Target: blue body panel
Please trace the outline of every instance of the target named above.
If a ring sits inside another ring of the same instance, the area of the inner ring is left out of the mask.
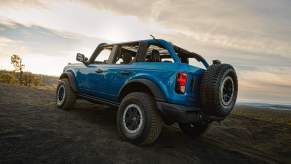
[[[174,60],[174,63],[160,62],[137,62],[130,64],[92,64],[86,65],[82,63],[74,64],[69,64],[64,68],[64,72],[71,71],[74,73],[76,85],[80,93],[88,94],[95,97],[112,101],[118,103],[119,94],[121,91],[122,87],[132,80],[139,79],[146,79],[151,81],[156,84],[165,96],[165,100],[167,103],[183,105],[188,106],[197,106],[198,95],[198,91],[192,90],[191,82],[193,78],[197,78],[203,75],[204,69],[186,64],[181,63],[180,59],[175,52],[173,46],[169,42],[162,40],[146,40],[145,42],[151,43],[155,43],[157,42],[162,45],[167,49]],[[185,94],[180,94],[176,93],[175,89],[176,77],[178,72],[186,72],[188,75],[186,90]],[[96,69],[101,69],[104,71],[101,73],[96,73]],[[122,74],[123,70],[129,73],[126,75]]]

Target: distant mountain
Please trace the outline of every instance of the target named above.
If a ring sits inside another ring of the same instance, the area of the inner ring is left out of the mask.
[[[257,108],[268,109],[283,110],[291,110],[291,105],[287,104],[274,104],[264,103],[260,103],[244,102],[239,102],[235,105],[240,106],[248,106]]]

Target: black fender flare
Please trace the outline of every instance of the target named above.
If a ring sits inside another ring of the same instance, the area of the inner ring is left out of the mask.
[[[73,73],[68,71],[69,72],[63,72],[59,78],[59,80],[63,78],[67,78],[69,81],[70,85],[74,92],[78,92],[77,86],[75,81],[75,77]]]
[[[135,80],[130,80],[130,81],[123,85],[119,92],[119,98],[121,97],[124,90],[126,90],[127,87],[134,84],[141,84],[145,86],[150,90],[153,95],[155,99],[155,100],[160,101],[165,101],[166,99],[164,94],[158,85],[151,81],[152,80],[144,79],[133,79]]]

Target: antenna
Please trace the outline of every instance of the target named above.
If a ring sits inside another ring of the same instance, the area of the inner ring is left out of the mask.
[[[149,35],[155,40],[156,39],[153,35]]]

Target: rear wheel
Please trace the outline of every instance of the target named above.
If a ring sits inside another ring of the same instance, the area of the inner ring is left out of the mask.
[[[123,139],[135,144],[144,145],[153,143],[159,136],[162,128],[162,120],[157,110],[156,109],[156,105],[153,97],[145,93],[139,92],[133,92],[124,97],[119,107],[117,114],[117,126],[118,132],[122,139]]]
[[[198,137],[204,134],[207,130],[209,126],[209,123],[197,124],[188,123],[190,124],[184,124],[180,123],[179,126],[180,128],[185,134],[194,138]]]
[[[68,110],[72,108],[76,100],[76,95],[74,91],[72,89],[68,80],[68,79],[64,78],[66,79],[61,79],[61,80],[58,85],[56,93],[56,103],[57,107],[66,110]]]

